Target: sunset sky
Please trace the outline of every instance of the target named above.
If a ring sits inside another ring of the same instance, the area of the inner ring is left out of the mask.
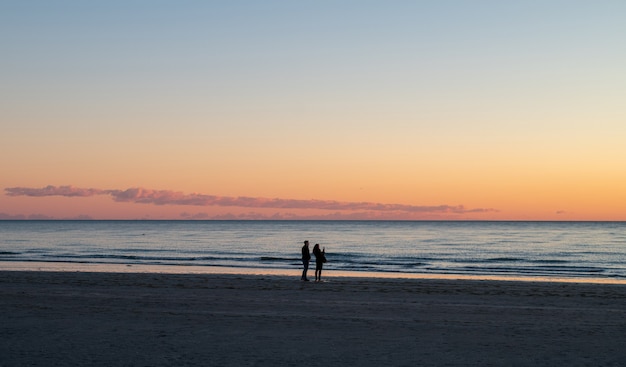
[[[448,219],[509,220],[626,220],[626,1],[501,1],[73,1],[0,1],[0,219],[44,218],[67,219]]]

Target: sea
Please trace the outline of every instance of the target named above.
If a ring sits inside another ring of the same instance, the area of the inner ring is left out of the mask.
[[[276,270],[299,277],[301,267],[301,248],[305,239],[324,248],[328,261],[323,268],[327,275],[346,272],[371,276],[429,276],[516,279],[568,279],[580,282],[610,280],[626,283],[626,222],[410,221],[90,221],[0,221],[0,270],[10,268],[12,264],[32,264],[33,269],[44,264],[54,264],[57,269],[73,269],[72,265],[85,264],[113,265],[131,267],[149,266],[153,269],[206,269],[208,273],[221,269],[241,269]]]

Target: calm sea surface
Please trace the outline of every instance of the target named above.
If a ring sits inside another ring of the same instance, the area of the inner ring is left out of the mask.
[[[423,274],[442,274],[514,277],[626,279],[626,222],[447,222],[311,221],[0,221],[0,268],[10,262],[94,263],[98,264],[155,265],[292,269],[300,269],[300,250],[303,240],[308,239],[312,246],[317,243],[326,248],[328,261],[325,267],[328,271],[334,270]]]

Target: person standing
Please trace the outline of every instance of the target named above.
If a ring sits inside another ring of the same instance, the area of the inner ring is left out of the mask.
[[[320,282],[321,280],[322,271],[323,265],[326,261],[325,254],[325,248],[321,251],[318,243],[314,246],[313,253],[316,258],[315,282]]]
[[[309,281],[307,277],[307,273],[311,257],[309,249],[309,242],[310,241],[306,240],[304,241],[304,245],[302,248],[302,256],[303,270],[301,278],[302,281]]]

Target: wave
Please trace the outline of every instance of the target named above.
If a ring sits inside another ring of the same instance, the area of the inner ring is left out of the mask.
[[[297,261],[301,261],[300,259],[296,258],[277,257],[269,256],[261,256],[260,260],[266,262],[271,262],[276,261],[274,262]]]
[[[620,270],[607,269],[596,266],[579,266],[565,260],[555,259],[536,259],[530,260],[520,257],[491,257],[484,259],[469,259],[445,257],[375,256],[369,254],[331,253],[327,255],[329,262],[326,269],[354,271],[388,272],[411,273],[478,274],[482,275],[497,274],[549,276],[590,276],[595,275],[620,276]],[[297,268],[301,266],[301,260],[295,256],[283,256],[271,254],[258,256],[232,251],[215,252],[211,255],[204,253],[177,253],[171,250],[148,250],[127,249],[114,253],[79,253],[25,252],[5,251],[0,252],[0,261],[29,261],[124,264],[218,266],[242,267]]]
[[[9,251],[0,251],[0,255],[20,255],[21,253]]]
[[[438,272],[488,275],[491,274],[527,275],[536,276],[583,276],[600,275],[606,272],[606,269],[596,267],[578,266],[533,266],[511,267],[494,267],[486,266],[482,267],[474,266],[462,266],[464,267],[446,268],[434,267],[428,268],[429,271]]]
[[[488,262],[519,262],[526,261],[526,260],[522,258],[510,257],[497,257],[493,258],[489,258],[483,261]]]

